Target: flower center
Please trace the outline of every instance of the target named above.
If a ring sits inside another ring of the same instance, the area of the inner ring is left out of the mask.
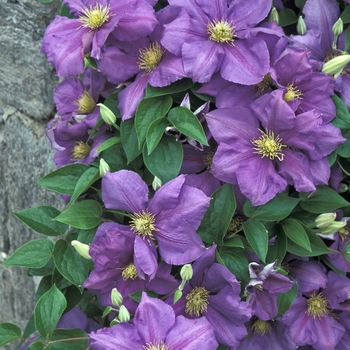
[[[207,169],[210,170],[212,166],[213,158],[215,153],[213,152],[208,152],[202,157],[204,165],[206,165]]]
[[[85,92],[81,94],[78,100],[75,101],[75,103],[77,107],[76,112],[82,114],[87,114],[91,113],[94,109],[96,105],[95,101],[93,99],[89,93],[90,92],[84,91]]]
[[[271,86],[272,81],[270,73],[267,73],[264,77],[262,81],[259,83],[255,85],[257,87],[259,96],[260,95],[263,95],[264,91],[269,87]]]
[[[167,345],[166,346],[162,340],[161,342],[151,343],[149,343],[143,346],[143,350],[171,350]]]
[[[122,272],[122,274],[123,280],[127,280],[132,279],[130,280],[135,280],[138,276],[135,265],[132,262],[130,265],[125,268]]]
[[[207,25],[207,31],[209,35],[209,39],[215,41],[219,43],[227,43],[231,45],[233,45],[235,36],[235,27],[226,20],[214,20]]]
[[[152,214],[147,211],[143,211],[140,213],[136,213],[131,215],[131,223],[130,221],[131,230],[136,234],[143,237],[143,238],[148,237],[153,237],[153,233],[156,229],[155,224],[154,226],[155,219],[155,215]]]
[[[96,29],[101,27],[108,20],[111,15],[110,10],[110,6],[108,5],[104,6],[100,4],[96,3],[97,4],[93,7],[91,4],[89,8],[85,7],[82,11],[82,15],[80,17],[79,15],[79,20],[82,24],[83,27],[92,29]]]
[[[346,227],[343,227],[338,230],[338,234],[339,236],[342,240],[343,242],[346,239],[350,232],[348,227],[344,226]]]
[[[284,94],[283,99],[284,101],[289,102],[295,99],[302,99],[302,92],[298,89],[294,85],[293,83],[289,84],[286,86],[287,92]]]
[[[82,141],[78,141],[74,147],[73,146],[72,155],[72,160],[75,161],[82,159],[88,156],[90,152],[91,148],[91,146],[86,143],[85,143]]]
[[[237,215],[235,215],[231,220],[231,221],[227,230],[225,237],[229,237],[241,231],[243,227],[243,220],[241,216]]]
[[[198,316],[198,317],[202,315],[202,313],[206,311],[209,303],[208,301],[209,293],[204,287],[198,287],[196,286],[186,297],[187,302],[186,303],[185,311],[187,314]]]
[[[280,151],[287,146],[282,144],[282,139],[278,136],[274,137],[274,132],[267,130],[267,133],[266,133],[259,129],[262,135],[258,140],[251,140],[251,142],[254,146],[254,153],[262,155],[262,158],[267,157],[273,161],[275,157],[280,161],[282,161],[285,155]]]
[[[320,319],[330,313],[329,307],[328,304],[328,300],[324,297],[323,297],[322,293],[316,294],[315,291],[307,301],[308,308],[306,312],[308,316],[312,316],[314,320],[316,317]]]
[[[138,61],[139,68],[145,70],[147,74],[151,73],[157,66],[161,60],[165,52],[165,51],[156,41],[155,43],[151,43],[148,49],[140,49],[139,52],[140,53],[139,58],[139,63]]]
[[[270,332],[271,328],[270,322],[269,324],[268,322],[258,319],[257,319],[252,326],[252,330],[253,332],[258,334],[262,336],[266,335],[265,334]]]

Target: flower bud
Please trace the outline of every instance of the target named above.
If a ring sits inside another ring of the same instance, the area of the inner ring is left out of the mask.
[[[329,225],[335,221],[336,217],[336,213],[331,212],[329,213],[324,213],[317,216],[315,220],[315,226],[320,229],[325,228]]]
[[[344,183],[340,183],[338,191],[338,193],[344,193],[348,191],[349,191],[349,189],[348,185]]]
[[[343,70],[350,62],[350,56],[349,54],[346,54],[335,57],[324,64],[322,68],[322,72],[328,75],[333,76],[336,78],[340,75]]]
[[[152,187],[155,191],[159,189],[162,185],[162,181],[157,177],[155,176],[153,181],[152,183]]]
[[[175,304],[182,296],[182,291],[178,290],[176,290],[174,294],[174,299],[173,303]]]
[[[100,176],[102,177],[106,174],[105,173],[110,171],[110,169],[109,165],[105,162],[103,158],[100,159],[100,164],[99,168],[100,172]]]
[[[84,258],[90,260],[92,259],[90,255],[89,254],[89,245],[85,244],[82,243],[76,240],[72,240],[71,243],[71,244],[79,254],[80,255]]]
[[[117,288],[113,288],[111,292],[111,301],[114,306],[120,307],[122,304],[123,298],[119,291],[118,292]]]
[[[298,34],[301,35],[305,35],[305,34],[307,30],[306,24],[302,16],[299,16],[297,23],[296,29]]]
[[[279,21],[279,16],[278,12],[275,7],[273,7],[270,12],[268,19],[269,22],[273,22],[275,21],[278,25]]]
[[[334,221],[334,222],[327,226],[328,227],[322,228],[319,230],[319,234],[320,233],[328,235],[330,235],[338,231],[342,228],[346,226],[347,224],[347,222],[345,221]]]
[[[193,274],[192,264],[186,264],[184,265],[183,265],[180,271],[180,275],[183,281],[188,281],[192,278]]]
[[[106,106],[103,104],[100,103],[96,105],[100,107],[100,113],[103,120],[106,124],[110,125],[114,125],[116,122],[116,117],[112,111]]]
[[[339,18],[335,23],[332,28],[332,32],[335,36],[339,36],[343,31],[343,22],[341,18]]]
[[[120,322],[128,322],[130,319],[130,314],[126,307],[123,305],[121,305],[119,310],[119,314],[118,317]]]

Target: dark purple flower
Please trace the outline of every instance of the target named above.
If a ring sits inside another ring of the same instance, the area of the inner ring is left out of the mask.
[[[215,252],[216,246],[212,246],[206,250],[204,254],[193,263],[193,277],[185,285],[183,291],[183,295],[176,303],[172,305],[177,315],[181,314],[187,317],[197,318],[203,316],[211,323],[214,328],[216,338],[218,342],[227,346],[235,348],[247,333],[244,323],[251,317],[251,309],[248,303],[241,301],[240,295],[240,286],[234,275],[225,267],[215,262]],[[170,298],[167,302],[171,303]]]
[[[148,258],[150,251],[154,249],[156,239],[160,255],[166,263],[178,265],[189,263],[199,257],[205,249],[202,241],[196,231],[209,205],[210,200],[201,190],[184,185],[185,176],[181,175],[165,184],[156,191],[152,199],[148,200],[148,187],[139,175],[131,171],[123,170],[113,173],[106,172],[102,180],[102,197],[107,209],[123,210],[131,213],[130,227],[135,236],[134,250],[137,263],[145,274],[153,277],[156,270],[156,264],[150,265]]]
[[[176,316],[171,307],[164,302],[158,299],[149,298],[146,293],[143,293],[142,298],[132,323],[123,323],[107,328],[100,329],[96,332],[92,332],[89,336],[92,349],[97,350],[113,350],[117,349],[130,350],[142,349],[149,350],[157,349],[186,350],[199,349],[216,350],[218,344],[215,339],[212,327],[204,317],[195,320],[187,319],[182,316]]]

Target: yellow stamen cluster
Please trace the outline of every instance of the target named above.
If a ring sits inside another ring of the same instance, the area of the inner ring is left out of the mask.
[[[307,301],[308,308],[306,312],[308,316],[312,316],[314,320],[316,317],[320,319],[326,316],[330,313],[330,310],[328,304],[328,300],[324,297],[322,293],[317,294],[314,292]]]
[[[86,143],[82,141],[78,141],[74,147],[73,146],[72,155],[72,159],[73,161],[77,161],[86,157],[89,155],[91,148],[91,146]]]
[[[145,49],[140,49],[139,53],[140,53],[138,62],[139,68],[145,70],[147,74],[151,73],[157,66],[161,60],[165,52],[164,48],[161,47],[159,43],[155,42],[150,44],[149,48]]]
[[[208,152],[206,153],[205,153],[202,159],[203,159],[203,162],[206,166],[208,170],[210,170],[212,166],[212,163],[215,152]]]
[[[143,350],[171,350],[167,345],[166,346],[162,340],[161,342],[151,343],[149,343],[143,346]]]
[[[135,265],[132,262],[130,265],[125,268],[122,272],[122,274],[123,280],[135,280],[138,276]]]
[[[209,40],[211,40],[215,41],[219,43],[226,43],[232,45],[233,45],[235,37],[235,27],[226,20],[215,20],[207,24],[207,32],[209,35]]]
[[[278,136],[275,137],[274,132],[267,130],[266,133],[259,129],[262,135],[258,140],[251,140],[251,142],[254,146],[254,153],[262,155],[262,158],[267,157],[273,161],[276,157],[280,161],[282,161],[285,155],[281,152],[282,148],[288,147],[282,144],[282,139]]]
[[[271,75],[272,74],[268,73],[263,77],[263,80],[259,83],[255,85],[258,90],[259,95],[263,95],[264,91],[269,87],[271,86],[272,78],[271,80]]]
[[[237,215],[235,215],[231,220],[231,221],[227,230],[225,237],[229,237],[241,231],[243,227],[243,220],[241,216]]]
[[[339,237],[344,241],[347,237],[348,235],[349,237],[350,232],[349,228],[345,226],[345,227],[340,228],[338,232]]]
[[[140,213],[136,213],[131,215],[131,219],[130,223],[131,229],[134,233],[144,238],[149,237],[153,238],[153,231],[157,230],[154,223],[155,223],[155,215],[152,214],[147,211],[143,211]]]
[[[289,84],[286,86],[287,92],[284,94],[283,99],[284,101],[289,102],[296,99],[302,99],[302,92],[298,89],[295,87],[293,83]]]
[[[198,287],[196,286],[190,293],[186,295],[186,301],[187,299],[185,310],[186,313],[191,315],[200,316],[207,310],[209,293],[204,287]]]
[[[253,323],[252,327],[252,331],[262,336],[270,332],[271,328],[271,327],[270,323],[259,319],[258,319]]]
[[[96,104],[92,97],[91,96],[88,91],[83,91],[85,92],[81,94],[78,100],[75,101],[75,103],[77,107],[76,112],[82,114],[88,114],[92,112],[96,106]]]
[[[82,10],[82,15],[80,15],[78,19],[82,23],[82,27],[89,28],[93,30],[96,29],[100,28],[106,21],[108,21],[111,15],[110,11],[110,7],[109,5],[103,6],[101,4],[97,3],[96,4],[93,8],[92,4],[88,9],[87,7]]]

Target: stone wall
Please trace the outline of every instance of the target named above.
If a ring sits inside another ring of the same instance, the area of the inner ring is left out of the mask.
[[[28,228],[12,215],[12,213],[26,208],[44,205],[50,205],[62,210],[63,203],[57,194],[46,191],[34,182],[56,168],[52,160],[53,153],[44,133],[46,124],[55,114],[52,92],[57,82],[54,71],[44,55],[39,52],[42,39],[45,29],[59,9],[60,1],[56,0],[45,5],[35,0],[0,0],[0,165],[0,262],[19,247],[33,238],[43,237]],[[13,322],[19,325],[23,330],[33,311],[35,300],[35,280],[27,276],[26,269],[0,267],[0,322]],[[3,349],[16,349],[16,344],[9,344]]]

